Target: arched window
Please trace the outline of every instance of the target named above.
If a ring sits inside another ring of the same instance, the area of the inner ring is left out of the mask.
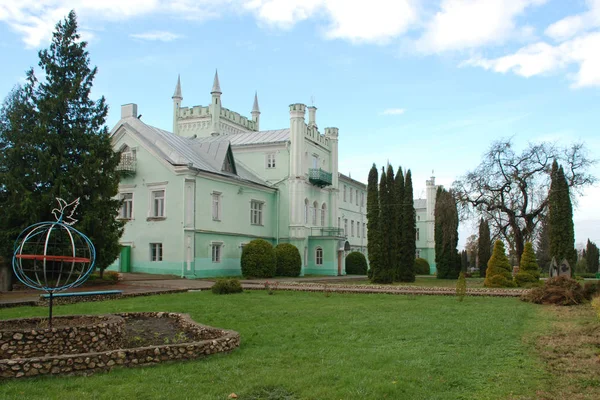
[[[325,227],[326,213],[326,203],[323,203],[322,207],[321,208],[321,226]]]
[[[308,224],[309,218],[309,203],[308,199],[305,199],[305,203],[304,218],[304,223],[307,224]]]
[[[322,265],[323,263],[323,250],[321,247],[317,247],[315,251],[315,261],[316,265]]]
[[[313,224],[315,227],[317,224],[317,217],[318,203],[315,201],[313,204],[312,225]]]

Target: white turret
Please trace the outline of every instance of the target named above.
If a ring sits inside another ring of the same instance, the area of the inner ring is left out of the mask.
[[[316,112],[317,108],[314,106],[309,106],[308,109],[309,118],[308,122],[308,126],[311,127],[316,127]]]
[[[259,131],[260,115],[260,111],[257,96],[257,92],[255,92],[254,101],[251,113],[252,117],[252,119],[255,123],[255,127],[256,131]]]
[[[339,179],[338,162],[338,151],[339,129],[334,127],[325,128],[325,137],[329,139],[331,148],[330,163],[330,171],[332,174],[332,182],[330,196],[330,203],[331,207],[329,224],[333,227],[337,227],[338,209],[338,183]]]
[[[434,217],[436,198],[437,191],[437,187],[435,183],[435,178],[432,170],[432,175],[430,179],[426,181],[426,213],[427,246],[432,247],[435,245],[434,240]]]
[[[178,77],[176,87],[174,93],[172,97],[173,101],[173,133],[178,135],[178,126],[177,121],[179,113],[179,108],[181,107],[181,103],[183,99],[182,94],[179,74]]]
[[[216,69],[213,84],[211,92],[212,98],[211,104],[209,108],[211,116],[211,135],[218,136],[220,133],[219,124],[220,126],[221,102],[221,94],[222,94],[220,86],[218,74]]]

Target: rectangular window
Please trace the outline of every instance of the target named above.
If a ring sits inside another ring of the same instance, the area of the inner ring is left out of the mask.
[[[350,188],[349,193],[349,202],[352,203],[353,201],[353,192],[352,188]]]
[[[361,192],[361,206],[364,206],[365,204],[365,193],[363,192]]]
[[[357,238],[360,238],[361,234],[360,236],[360,222],[357,221],[356,224],[356,234]]]
[[[150,243],[150,260],[154,262],[162,261],[163,257],[163,250],[162,243]]]
[[[416,230],[416,240],[419,241],[420,236],[420,232],[418,227]]]
[[[151,192],[152,206],[151,213],[151,217],[165,217],[165,190],[157,190]]]
[[[133,193],[121,193],[120,198],[123,202],[120,212],[120,218],[129,220],[133,218]]]
[[[315,170],[316,169],[319,167],[319,160],[318,155],[314,155],[313,153],[312,158],[312,166]]]
[[[356,191],[356,204],[358,207],[359,203],[359,193],[357,189]]]
[[[344,233],[347,237],[348,233],[348,219],[344,219]]]
[[[366,233],[366,223],[363,223],[363,238],[367,238]]]
[[[344,185],[343,190],[343,201],[346,202],[347,200],[347,189],[346,185]]]
[[[255,201],[251,201],[251,214],[250,212],[251,220],[251,224],[254,225],[263,225],[263,202]]]
[[[316,265],[322,265],[323,263],[323,250],[321,247],[317,247],[315,257]]]
[[[351,224],[351,237],[354,237],[354,222],[352,219]]]
[[[221,250],[222,244],[213,244],[211,245],[212,249],[212,261],[213,263],[217,263],[221,262]]]
[[[276,154],[274,153],[268,153],[266,156],[266,168],[268,169],[272,169],[276,167]]]
[[[338,217],[338,229],[342,228],[341,227],[341,217]]]
[[[221,195],[220,193],[214,192],[212,195],[212,219],[215,221],[220,221],[221,219]]]

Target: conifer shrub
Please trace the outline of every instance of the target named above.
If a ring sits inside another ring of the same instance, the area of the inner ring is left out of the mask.
[[[586,282],[583,287],[584,297],[589,300],[590,300],[599,294],[600,294],[600,283],[596,282]]]
[[[492,288],[501,287],[514,287],[516,286],[512,278],[512,269],[509,261],[505,253],[505,248],[502,241],[498,240],[495,243],[491,258],[488,262],[488,266],[486,272],[486,277],[484,281],[484,286]]]
[[[367,275],[367,262],[365,257],[362,253],[354,251],[350,253],[346,256],[345,262],[346,274],[349,275]]]
[[[422,258],[416,258],[414,263],[415,267],[415,274],[418,275],[430,275],[430,266],[427,260]]]
[[[227,294],[240,293],[244,291],[238,279],[218,279],[211,289],[212,293],[217,294]]]
[[[264,239],[255,239],[243,247],[241,262],[242,275],[245,277],[254,278],[269,278],[274,277],[276,273],[277,263],[275,252],[272,245]]]
[[[283,276],[296,277],[300,275],[302,263],[300,253],[296,246],[289,243],[280,243],[275,247],[276,263],[276,276]]]
[[[581,285],[576,280],[563,276],[556,277],[547,279],[542,287],[536,287],[532,289],[527,293],[522,296],[522,300],[538,304],[548,304],[565,306],[576,305],[580,304],[586,301],[585,293]]]
[[[539,283],[540,269],[537,262],[535,253],[531,242],[526,242],[524,250],[521,259],[519,270],[515,277],[516,284],[521,287],[530,287],[535,286]]]

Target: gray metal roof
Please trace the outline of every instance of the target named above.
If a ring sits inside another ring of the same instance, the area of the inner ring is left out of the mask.
[[[113,130],[112,135],[122,124],[129,127],[129,131],[134,134],[160,157],[173,165],[190,165],[194,168],[204,171],[221,175],[236,179],[248,181],[266,186],[271,186],[260,178],[252,173],[240,162],[235,161],[237,174],[221,171],[230,145],[229,136],[221,136],[213,138],[209,141],[204,138],[198,138],[182,137],[161,129],[146,124],[137,118],[133,117],[128,117],[121,120]]]
[[[414,199],[414,208],[417,209],[422,209],[426,208],[426,204],[427,200],[425,199]]]
[[[290,128],[285,128],[287,129],[272,130],[242,133],[229,135],[227,137],[230,141],[232,146],[240,146],[262,144],[285,142],[290,141]]]

